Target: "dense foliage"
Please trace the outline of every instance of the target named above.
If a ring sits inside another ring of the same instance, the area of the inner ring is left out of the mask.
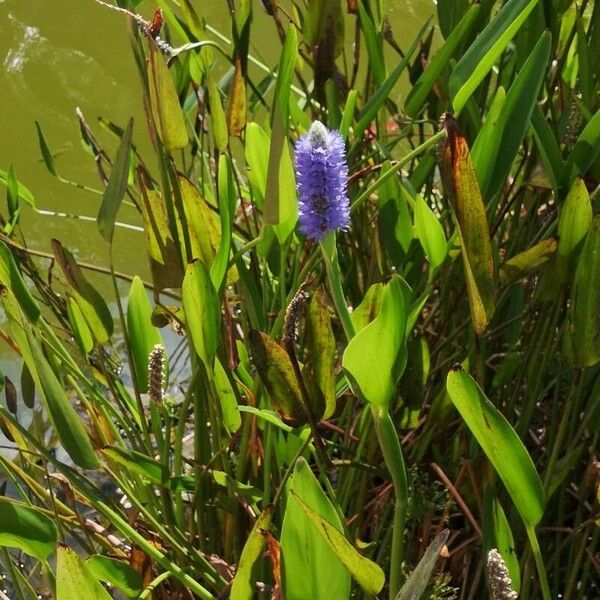
[[[8,191],[0,241],[0,293],[5,316],[0,335],[23,366],[20,385],[5,379],[6,404],[0,408],[5,453],[0,455],[0,559],[12,599],[25,600],[44,592],[59,598],[205,598],[313,600],[515,597],[530,598],[598,598],[600,476],[600,219],[598,212],[600,161],[600,3],[586,0],[437,0],[437,23],[424,23],[410,47],[400,47],[386,18],[386,0],[298,0],[293,3],[229,0],[231,32],[216,32],[201,18],[202,2],[161,0],[151,22],[137,12],[155,9],[149,1],[121,0],[104,8],[119,11],[129,30],[148,122],[109,125],[119,144],[115,153],[100,147],[92,126],[79,114],[82,138],[105,189],[96,221],[107,248],[107,265],[96,266],[114,284],[114,299],[103,298],[69,249],[53,239],[51,255],[28,251],[19,216],[36,207],[31,194],[10,169],[0,173]],[[114,271],[111,244],[121,203],[138,208],[153,281]],[[250,51],[253,11],[268,11],[281,45],[279,65],[264,65]],[[41,152],[49,172],[62,179],[42,124],[37,125]],[[143,161],[134,142],[150,138],[154,156]]]

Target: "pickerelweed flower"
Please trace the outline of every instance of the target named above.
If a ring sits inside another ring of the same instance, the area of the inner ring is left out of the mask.
[[[490,590],[493,600],[517,600],[518,595],[513,589],[507,566],[501,554],[494,548],[488,552],[487,562],[488,576]]]
[[[329,231],[348,228],[350,221],[350,203],[347,195],[348,167],[345,156],[345,145],[341,134],[336,130],[329,131],[320,121],[315,121],[307,133],[300,137],[295,146],[295,164],[297,185],[299,197],[299,228],[309,239],[321,241]]]

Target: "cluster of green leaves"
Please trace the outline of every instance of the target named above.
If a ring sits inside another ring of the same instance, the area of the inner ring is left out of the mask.
[[[105,185],[97,220],[115,293],[113,306],[90,282],[73,254],[56,239],[46,259],[29,253],[19,223],[23,203],[35,208],[35,199],[10,169],[0,174],[8,193],[0,240],[0,295],[5,315],[0,334],[22,365],[20,393],[7,378],[0,422],[16,458],[0,457],[0,469],[11,490],[0,502],[0,557],[19,600],[29,598],[43,585],[61,600],[110,597],[104,582],[131,597],[346,599],[387,595],[392,600],[423,597],[443,555],[441,580],[475,595],[485,593],[485,550],[497,547],[522,598],[592,596],[598,530],[591,497],[598,499],[600,480],[594,468],[600,424],[600,222],[597,213],[600,162],[600,3],[568,0],[437,0],[437,26],[426,23],[408,47],[401,49],[390,29],[383,0],[304,0],[282,9],[277,2],[231,1],[231,35],[213,30],[191,1],[156,0],[164,19],[159,46],[149,25],[131,33],[154,155],[152,164],[142,160],[133,139],[146,135],[139,124],[109,125],[120,144],[111,162],[81,115],[81,133]],[[292,142],[317,118],[341,132],[348,144],[352,227],[318,247],[298,233]],[[138,209],[153,281],[115,272],[111,251],[117,215],[124,201]],[[282,46],[278,65],[265,65],[250,52],[253,12],[265,9]],[[173,367],[184,356],[185,370],[148,374],[148,360],[169,326],[183,337],[166,361]],[[414,472],[439,478],[449,491],[435,502],[418,502]],[[58,165],[38,123],[40,149],[49,171],[58,178]],[[32,557],[31,571],[20,572],[8,547]],[[52,451],[34,413],[40,406],[50,425]],[[119,2],[119,10],[136,11],[141,1]],[[166,390],[149,389],[163,377],[169,382]],[[408,94],[399,93],[402,77],[411,82]],[[54,266],[52,278],[44,277],[49,258]],[[126,304],[118,280],[129,286]]]

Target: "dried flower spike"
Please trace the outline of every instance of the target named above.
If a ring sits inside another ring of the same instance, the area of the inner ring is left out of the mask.
[[[512,582],[510,578],[506,564],[497,549],[493,549],[489,551],[487,560],[488,578],[491,595],[493,600],[517,600],[518,594],[512,589]]]
[[[166,354],[163,345],[155,345],[149,356],[148,365],[148,392],[150,400],[157,404],[162,404],[163,400],[164,377]]]
[[[295,147],[295,163],[297,184],[299,196],[299,228],[309,239],[321,241],[329,231],[348,228],[350,221],[350,203],[347,195],[348,167],[345,156],[345,148],[344,141],[340,133],[334,130],[330,131],[320,121],[315,121],[308,132],[299,138]]]

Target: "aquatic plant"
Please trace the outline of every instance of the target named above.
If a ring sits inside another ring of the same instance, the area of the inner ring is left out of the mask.
[[[490,591],[485,575],[486,553],[496,548],[488,573],[524,598],[581,598],[597,596],[597,525],[600,352],[600,221],[597,214],[600,165],[599,3],[527,0],[469,2],[437,0],[435,26],[426,21],[410,43],[398,42],[380,0],[296,2],[290,12],[277,2],[230,1],[231,33],[214,30],[197,2],[159,2],[152,21],[138,0],[121,0],[112,7],[127,23],[147,119],[144,123],[101,121],[115,141],[105,145],[81,110],[77,114],[81,135],[102,188],[97,224],[107,258],[106,265],[83,264],[60,240],[39,240],[31,250],[22,214],[42,207],[11,169],[0,173],[8,194],[0,225],[0,335],[21,368],[20,382],[4,381],[6,401],[0,408],[4,452],[0,454],[0,563],[13,597],[109,598],[112,589],[134,598],[316,599],[454,597],[485,597]],[[114,231],[141,229],[150,268],[145,280],[114,263]],[[268,19],[281,48],[277,64],[265,64],[252,51],[254,17]],[[67,180],[40,122],[36,129],[42,157],[51,175],[92,195],[94,190]],[[121,222],[124,204],[135,223]],[[137,150],[143,138],[151,150]]]

